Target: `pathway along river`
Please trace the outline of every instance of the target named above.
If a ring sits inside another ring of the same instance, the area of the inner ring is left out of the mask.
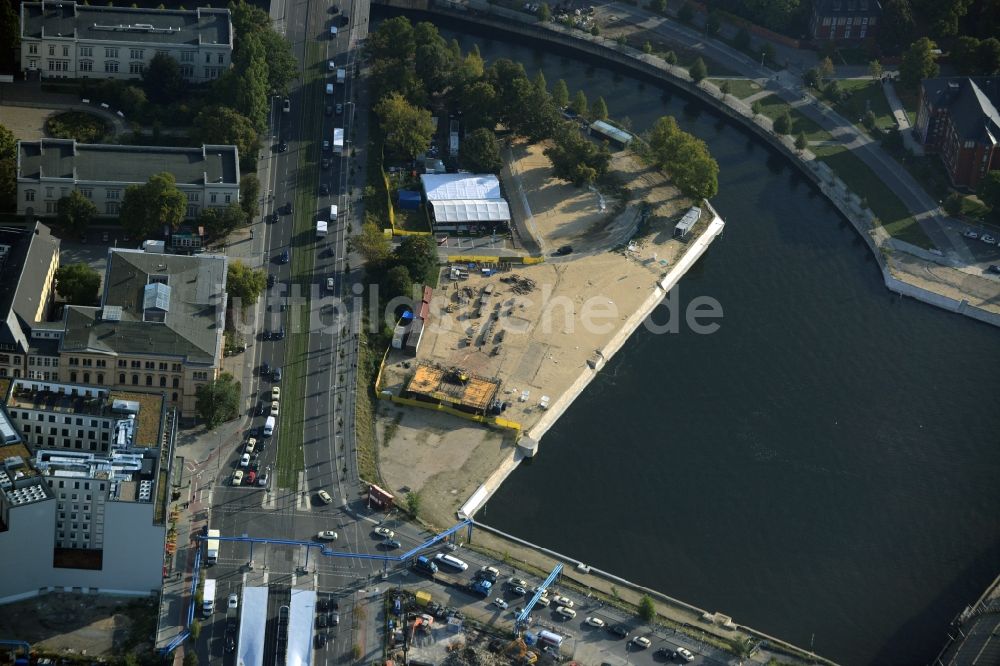
[[[561,78],[593,100],[603,94],[613,118],[630,118],[634,128],[645,131],[660,115],[675,115],[683,128],[704,139],[721,166],[719,195],[712,202],[728,222],[726,232],[680,285],[682,305],[700,294],[716,298],[725,308],[720,330],[714,335],[637,333],[543,439],[538,458],[514,473],[479,516],[485,522],[711,611],[722,611],[745,623],[845,663],[916,664],[929,662],[943,642],[947,624],[1000,570],[1000,365],[997,329],[888,293],[866,246],[819,193],[761,141],[670,89],[565,56],[546,54],[512,41],[442,32],[469,50],[475,40],[487,60],[505,57],[524,63],[530,78],[542,69],[550,87]]]

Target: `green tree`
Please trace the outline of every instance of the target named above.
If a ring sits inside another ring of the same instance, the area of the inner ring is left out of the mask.
[[[783,135],[789,134],[792,128],[793,121],[790,112],[786,111],[773,120],[773,128],[776,133]]]
[[[573,112],[582,117],[586,117],[588,113],[588,101],[584,91],[578,90],[570,107]]]
[[[252,120],[233,108],[221,105],[213,105],[204,108],[195,118],[193,124],[192,137],[197,143],[212,144],[235,145],[240,156],[240,165],[242,170],[251,170],[255,167],[260,146],[259,134]]]
[[[665,62],[670,65],[676,65],[678,61],[675,51],[669,50],[663,56]]]
[[[190,627],[190,631],[192,639],[196,642],[199,638],[202,630],[202,623],[196,619],[192,621]]]
[[[157,53],[142,73],[143,89],[148,100],[154,104],[161,105],[166,105],[178,100],[185,88],[186,84],[181,72],[180,63],[169,55],[162,53]]]
[[[418,492],[410,492],[406,494],[405,498],[407,509],[412,516],[417,517],[421,504],[421,498]]]
[[[803,82],[809,87],[819,89],[820,87],[820,81],[821,77],[818,69],[814,67],[807,70],[803,75]]]
[[[655,619],[656,615],[656,610],[654,602],[650,595],[644,594],[641,598],[638,605],[638,615],[644,622],[649,623]]]
[[[806,136],[804,132],[800,132],[797,136],[795,140],[795,148],[800,151],[802,151],[806,149],[808,145],[808,141]]]
[[[886,54],[898,54],[913,40],[916,25],[910,0],[884,0],[882,16],[879,25],[877,36],[878,44]]]
[[[873,80],[878,80],[882,78],[883,72],[883,67],[878,59],[876,59],[869,62],[868,72]]]
[[[685,2],[678,12],[677,19],[681,22],[687,24],[692,22],[694,18],[694,8],[689,3]]]
[[[234,63],[238,84],[235,91],[235,108],[252,122],[257,131],[262,131],[267,127],[268,103],[268,76],[267,55],[260,40],[254,35],[249,35],[242,40],[243,44]]]
[[[988,172],[981,182],[978,194],[981,200],[994,211],[1000,210],[1000,170],[993,170]]]
[[[957,38],[951,50],[950,57],[951,62],[961,74],[973,74],[978,70],[977,55],[977,51],[980,45],[980,40],[972,36],[966,35],[962,35]]]
[[[56,290],[69,304],[88,306],[93,306],[99,304],[99,290],[101,282],[101,275],[85,263],[78,263],[60,266],[55,272]]]
[[[188,650],[185,650],[183,662],[183,666],[199,666],[200,662],[199,658],[196,652],[192,649]]]
[[[291,45],[286,37],[274,31],[269,25],[267,29],[256,34],[264,51],[267,55],[266,61],[267,69],[267,89],[277,94],[286,94],[288,89],[288,83],[298,76],[298,62],[293,54]]]
[[[416,47],[413,26],[407,18],[402,16],[398,16],[382,22],[377,30],[369,35],[365,48],[372,57],[373,61],[378,60],[395,59],[408,60],[414,56]]]
[[[983,75],[994,75],[1000,68],[1000,41],[996,38],[992,37],[982,41],[978,46],[976,55],[978,72]]]
[[[386,273],[382,283],[385,301],[400,297],[409,298],[413,296],[413,281],[407,268],[400,264],[391,267]]]
[[[4,2],[0,4],[0,43],[4,44],[9,49],[17,49],[20,43],[19,22],[17,13],[13,8],[13,3],[8,2]]]
[[[552,15],[551,10],[548,4],[543,2],[539,6],[537,12],[537,17],[540,22],[550,22]]]
[[[234,202],[224,207],[207,207],[202,210],[198,220],[199,225],[203,226],[209,239],[216,240],[224,238],[247,222],[247,215],[239,203]]]
[[[436,241],[430,236],[406,236],[394,252],[394,257],[396,261],[407,269],[414,282],[425,283],[431,281],[432,274],[437,271],[439,266]]]
[[[250,173],[241,177],[240,186],[240,204],[245,216],[245,223],[252,223],[253,220],[259,209],[260,187],[260,183],[256,173]]]
[[[938,46],[927,37],[922,37],[913,43],[905,53],[899,68],[899,76],[901,84],[910,89],[916,89],[922,79],[937,77],[939,70],[934,52]]]
[[[410,158],[427,149],[434,132],[430,111],[410,104],[400,93],[394,92],[385,97],[376,105],[375,110],[386,137],[386,146],[402,155]]]
[[[465,169],[477,173],[499,173],[501,166],[500,145],[494,133],[486,128],[478,128],[466,136],[460,147],[460,163]]]
[[[762,104],[759,100],[755,100],[751,105],[751,111],[755,117],[761,115],[763,108]]]
[[[532,82],[533,85],[536,91],[543,93],[548,93],[547,85],[547,81],[542,70],[539,70],[536,75]]]
[[[390,242],[380,227],[370,218],[366,216],[366,220],[361,229],[361,233],[349,239],[349,245],[352,252],[356,252],[362,256],[366,262],[378,264],[382,263],[390,256],[392,249]]]
[[[608,111],[606,103],[603,97],[601,95],[595,102],[592,109],[592,117],[596,120],[607,120],[608,116]]]
[[[712,11],[707,15],[703,29],[706,35],[713,36],[718,34],[721,28],[721,19],[717,11]]]
[[[822,83],[832,78],[835,73],[835,68],[832,59],[829,57],[824,57],[819,63],[817,67],[820,83]]]
[[[647,40],[643,45],[642,49],[645,54],[652,54],[653,50],[653,47],[651,43]]]
[[[730,93],[731,91],[731,86],[728,80],[725,80],[720,84],[719,89],[721,94],[724,100]]]
[[[237,418],[240,410],[241,390],[241,384],[230,373],[221,373],[218,379],[199,386],[196,391],[196,411],[198,415],[205,423],[207,429],[212,430],[223,422]]]
[[[651,0],[646,7],[651,11],[661,14],[661,15],[666,13],[668,5],[667,0]]]
[[[231,299],[240,299],[241,307],[246,308],[256,303],[259,297],[266,288],[266,274],[264,269],[255,269],[248,266],[239,260],[233,260],[228,264],[227,273],[227,284],[226,289]]]
[[[676,186],[687,196],[694,198],[710,198],[718,192],[718,165],[708,152],[707,145],[696,137],[681,130],[673,117],[667,116],[659,119],[650,131],[648,144],[655,164],[669,175]]]
[[[702,58],[700,56],[691,67],[689,70],[689,74],[694,82],[697,83],[707,77],[708,73],[707,68]]]
[[[747,53],[752,50],[752,39],[749,32],[745,26],[740,26],[734,38],[733,43],[736,48]]]
[[[175,178],[172,173],[165,172],[151,176],[145,185],[131,185],[126,188],[120,209],[120,220],[127,233],[134,238],[143,238],[151,234],[159,233],[166,227],[172,230],[176,230],[185,217],[187,206],[187,197],[177,188]]]
[[[566,108],[569,103],[569,93],[567,85],[563,79],[559,79],[556,83],[553,89],[552,94],[553,103],[560,109]]]
[[[596,145],[582,135],[573,123],[564,123],[559,127],[550,146],[545,149],[544,153],[552,163],[554,174],[559,178],[580,186],[594,182],[606,173],[610,159],[610,154],[606,147]]]
[[[865,112],[862,118],[862,123],[865,128],[870,131],[874,131],[876,127],[877,118],[874,112],[870,110]]]
[[[60,199],[57,203],[58,219],[68,233],[75,236],[85,232],[93,218],[97,215],[98,210],[95,204],[79,191],[74,189],[69,195]]]
[[[451,52],[440,37],[437,41],[427,44],[418,44],[414,64],[414,71],[423,83],[427,92],[433,94],[443,92],[450,84],[454,78],[454,70],[459,63],[454,60]]]
[[[16,174],[17,170],[16,147],[16,139],[12,132],[0,124],[0,209],[13,209],[16,205]]]
[[[590,30],[590,34],[595,37],[600,35],[600,29],[599,25],[595,22],[594,22]]]

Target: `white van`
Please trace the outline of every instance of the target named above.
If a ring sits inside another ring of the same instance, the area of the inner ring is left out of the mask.
[[[338,214],[338,205],[331,205],[329,212],[329,221],[333,222],[337,220]]]
[[[269,416],[266,420],[263,429],[263,433],[265,437],[269,437],[273,435],[274,429],[276,424],[276,420],[274,416]]]
[[[335,26],[331,26],[330,29],[330,34],[331,38],[336,38],[338,33],[338,28]]]

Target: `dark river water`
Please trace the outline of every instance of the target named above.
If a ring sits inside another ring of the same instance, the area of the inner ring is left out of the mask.
[[[701,295],[717,298],[725,312],[716,334],[653,334],[641,328],[541,442],[539,457],[515,472],[478,517],[485,522],[710,611],[714,611],[847,664],[917,664],[930,662],[943,643],[948,622],[967,604],[975,600],[1000,569],[1000,330],[888,293],[865,244],[816,190],[765,144],[677,92],[563,55],[547,54],[516,42],[443,31],[467,49],[476,41],[486,59],[505,57],[524,63],[530,77],[542,69],[551,87],[560,77],[593,100],[602,94],[612,115],[643,131],[662,115],[674,115],[682,127],[706,141],[720,165],[720,192],[713,202],[727,222],[725,233],[680,284],[681,304]]]

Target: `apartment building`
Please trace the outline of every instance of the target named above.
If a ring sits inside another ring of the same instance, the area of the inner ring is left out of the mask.
[[[21,4],[20,28],[21,44],[21,68],[27,77],[62,78],[137,79],[157,54],[167,55],[179,62],[182,76],[193,82],[211,81],[222,75],[231,65],[233,48],[233,31],[229,9],[198,8],[193,10],[147,9],[79,4],[70,0],[46,0],[42,2],[25,2]]]
[[[874,39],[882,13],[882,8],[879,0],[815,0],[812,5],[809,29],[810,36],[814,42],[857,42]]]
[[[0,560],[15,568],[19,575],[0,578],[0,604],[54,590],[146,595],[155,592],[161,586],[166,532],[165,519],[176,425],[175,413],[161,394],[119,391],[25,379],[1,379],[0,388],[6,404],[0,411]],[[73,432],[79,422],[81,441],[73,441]]]
[[[36,141],[19,141],[17,156],[17,214],[26,216],[55,217],[58,201],[76,189],[94,203],[100,217],[117,217],[127,186],[145,184],[151,176],[164,172],[173,173],[178,188],[187,196],[186,218],[195,219],[206,207],[225,207],[240,200],[239,154],[236,146],[218,145],[204,145],[199,148],[182,148],[92,144],[83,144],[63,139],[43,139]]]
[[[29,228],[0,228],[0,355],[0,377],[36,377],[57,380],[59,367],[58,344],[63,325],[61,321],[52,321],[52,304],[54,297],[54,277],[59,264],[60,242],[44,224],[37,223]]]
[[[163,391],[170,407],[179,409],[182,417],[194,417],[197,387],[217,377],[223,356],[226,292],[227,258],[221,255],[174,255],[115,248],[109,250],[103,295],[99,307],[67,306],[59,349],[60,373],[70,382],[121,390],[137,389]]]

